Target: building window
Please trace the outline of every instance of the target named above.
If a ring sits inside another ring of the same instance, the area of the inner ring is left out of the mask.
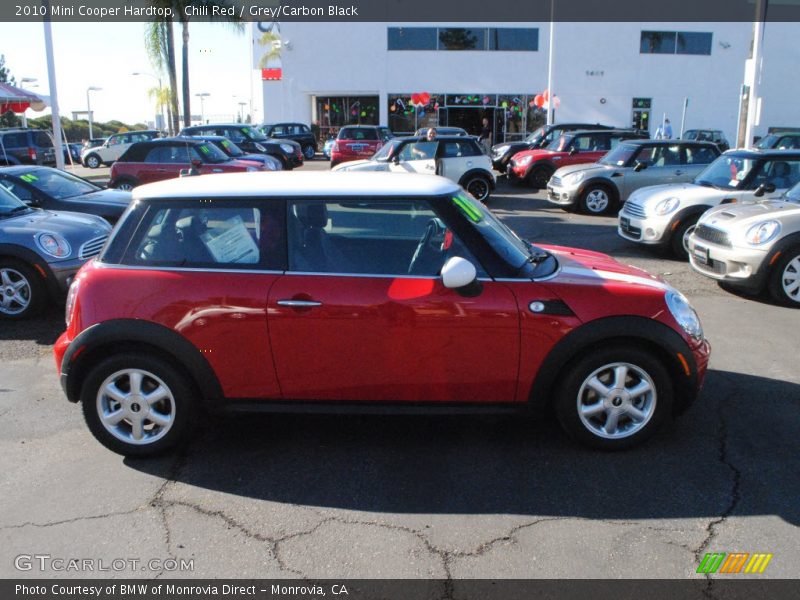
[[[388,30],[388,50],[437,50],[437,29],[430,27],[404,27],[394,28],[390,27]]]
[[[445,50],[500,51],[538,51],[539,33],[538,28],[444,28],[422,27],[388,27],[387,32],[387,50]]]
[[[712,33],[698,32],[641,31],[640,54],[676,54],[711,55]]]

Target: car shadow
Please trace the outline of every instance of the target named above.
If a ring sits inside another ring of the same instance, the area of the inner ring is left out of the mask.
[[[694,407],[642,447],[619,453],[595,452],[579,446],[567,439],[551,419],[533,420],[507,417],[251,416],[216,420],[193,439],[178,460],[125,459],[128,467],[195,487],[272,502],[383,513],[457,514],[518,514],[614,519],[702,518],[723,515],[776,515],[793,524],[800,524],[797,434],[800,429],[800,384],[737,373],[710,371],[703,392]]]
[[[37,345],[52,346],[65,328],[64,319],[64,305],[57,305],[46,308],[44,312],[35,318],[15,321],[9,320],[0,321],[0,341],[11,340],[25,340],[34,341]]]

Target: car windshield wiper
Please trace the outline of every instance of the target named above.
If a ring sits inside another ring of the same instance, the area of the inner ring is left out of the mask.
[[[708,187],[717,188],[717,186],[708,181],[704,180],[697,180],[693,182],[697,185],[703,186],[704,187]]]
[[[530,263],[534,264],[538,264],[542,262],[548,258],[549,253],[534,246],[530,241],[526,239],[522,239],[528,248],[529,258],[526,260]]]
[[[9,211],[5,213],[0,213],[0,215],[5,216],[9,216],[18,213],[18,212],[30,210],[31,207],[27,206],[18,206],[13,208]]]

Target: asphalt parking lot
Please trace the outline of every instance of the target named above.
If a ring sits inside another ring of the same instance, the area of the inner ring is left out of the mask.
[[[661,275],[688,296],[698,310],[714,350],[704,391],[693,408],[642,448],[620,454],[595,453],[572,444],[547,415],[536,421],[496,417],[345,417],[263,416],[210,421],[182,453],[156,460],[129,460],[108,452],[91,438],[78,408],[64,400],[56,376],[50,347],[64,326],[58,309],[35,321],[0,326],[0,578],[57,576],[326,578],[369,577],[428,578],[692,578],[705,552],[767,552],[775,555],[762,577],[795,577],[800,566],[800,484],[797,442],[800,431],[800,380],[797,336],[800,312],[732,294],[691,271],[688,265],[629,244],[616,235],[615,220],[566,213],[523,189],[508,187],[503,180],[489,207],[530,241],[589,247]],[[158,568],[97,574],[15,569],[15,556],[34,553],[81,558],[193,559],[193,571],[166,573]],[[327,163],[316,159],[304,169],[327,168]]]

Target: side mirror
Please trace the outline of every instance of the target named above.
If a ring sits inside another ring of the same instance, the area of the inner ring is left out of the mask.
[[[642,162],[638,161],[635,163],[634,170],[635,172],[639,172],[647,168],[647,164]]]
[[[192,168],[197,169],[201,167],[202,165],[202,161],[198,159],[195,159],[191,161]]]
[[[474,265],[470,261],[457,256],[449,258],[443,267],[441,272],[443,285],[447,288],[456,290],[461,294],[465,296],[477,296],[481,290],[480,284],[477,280],[477,271]]]
[[[769,183],[763,183],[757,187],[753,195],[756,197],[762,197],[766,194],[775,192],[776,188],[775,184]]]
[[[579,152],[579,151],[576,147],[572,147],[569,151],[569,156],[573,156]]]
[[[392,162],[395,164],[399,164],[400,160],[399,154],[395,154],[391,159],[391,163]]]

